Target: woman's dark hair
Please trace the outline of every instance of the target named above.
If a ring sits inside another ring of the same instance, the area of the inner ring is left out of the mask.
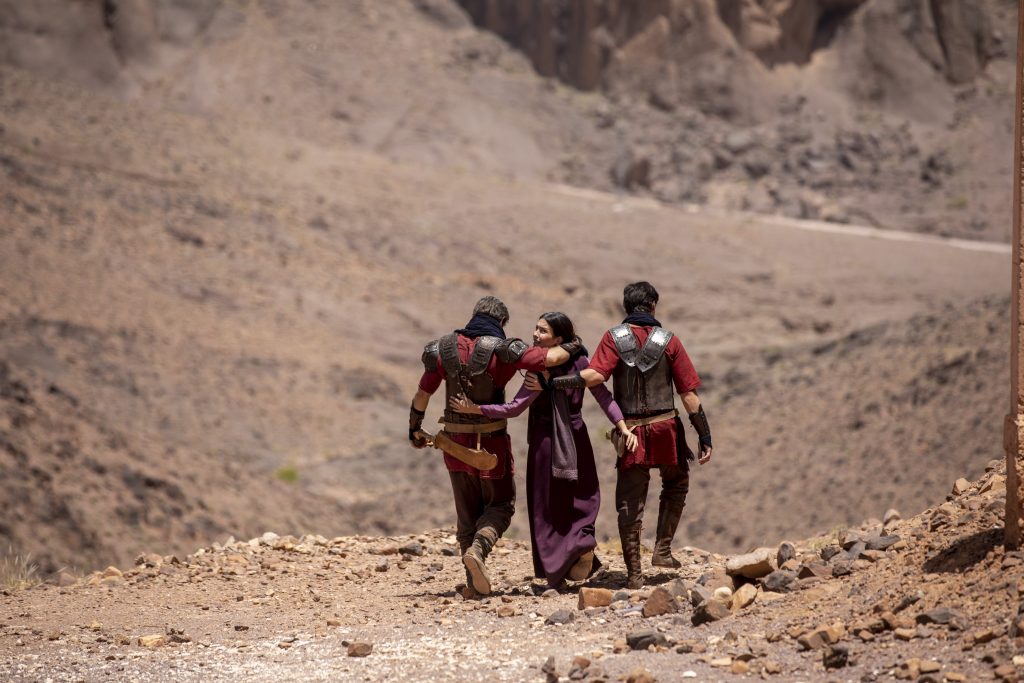
[[[640,312],[651,313],[654,306],[658,303],[659,297],[657,290],[649,282],[643,281],[628,284],[624,289],[623,296],[623,307],[627,315],[636,312]]]
[[[569,342],[573,340],[575,336],[574,326],[570,318],[565,314],[561,312],[549,312],[541,314],[540,318],[546,321],[551,328],[553,337],[561,337],[564,342]]]

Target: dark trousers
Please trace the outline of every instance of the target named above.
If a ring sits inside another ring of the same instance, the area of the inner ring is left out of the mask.
[[[651,469],[656,469],[660,471],[662,486],[660,497],[662,508],[667,504],[683,509],[688,491],[689,481],[688,464],[684,458],[681,465],[666,465],[654,467],[634,466],[619,469],[616,484],[615,498],[619,529],[641,523],[649,487]]]
[[[462,472],[449,472],[453,490],[457,519],[457,540],[463,552],[472,544],[475,535],[480,529],[491,528],[496,532],[496,538],[501,536],[509,526],[514,512],[516,492],[515,482],[511,473],[500,479],[486,479]]]

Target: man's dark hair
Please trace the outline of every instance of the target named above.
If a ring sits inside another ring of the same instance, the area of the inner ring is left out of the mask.
[[[623,306],[627,315],[637,312],[642,312],[651,313],[654,307],[659,302],[659,295],[656,289],[649,282],[643,281],[628,284],[624,289],[623,294]]]
[[[507,307],[502,300],[496,297],[488,295],[478,300],[473,310],[473,315],[483,314],[495,319],[503,326],[509,321],[509,312]]]

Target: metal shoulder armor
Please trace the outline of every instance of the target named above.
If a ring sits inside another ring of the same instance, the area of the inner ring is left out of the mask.
[[[439,340],[433,340],[424,347],[423,353],[421,358],[426,372],[432,372],[437,370],[437,368],[439,357]]]
[[[495,351],[500,361],[507,364],[516,364],[529,347],[525,342],[517,338],[508,338],[498,345]]]

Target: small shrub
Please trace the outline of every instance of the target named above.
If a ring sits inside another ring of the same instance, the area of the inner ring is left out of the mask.
[[[13,547],[9,546],[6,553],[0,559],[0,588],[8,590],[20,590],[34,586],[42,582],[38,573],[38,565],[31,561],[31,554],[20,555],[14,552]]]
[[[291,464],[280,468],[276,471],[275,476],[282,481],[289,484],[293,484],[297,482],[299,478],[299,473],[297,468]]]

